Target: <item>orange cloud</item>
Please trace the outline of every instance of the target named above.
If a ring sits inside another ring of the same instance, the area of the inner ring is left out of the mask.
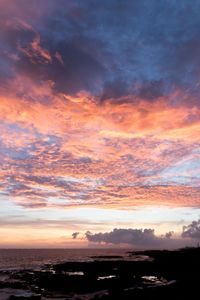
[[[128,96],[125,102],[120,104],[110,100],[100,104],[97,99],[84,91],[75,96],[66,95],[54,91],[52,82],[37,84],[23,77],[18,77],[12,82],[10,91],[6,93],[2,91],[0,101],[1,138],[2,146],[2,183],[7,182],[3,190],[8,193],[19,204],[25,207],[57,206],[61,207],[82,206],[82,205],[126,208],[138,205],[153,204],[159,204],[185,206],[198,206],[200,197],[198,187],[199,181],[197,173],[194,169],[182,171],[187,160],[195,161],[199,158],[198,149],[198,136],[200,128],[200,109],[196,106],[172,106],[173,95],[168,99],[160,98],[152,103],[139,98],[131,100],[133,96]],[[169,168],[175,168],[173,172],[173,177]],[[35,51],[40,49],[36,42]],[[64,200],[62,204],[57,204],[60,200]],[[198,153],[194,153],[195,146]],[[43,58],[48,59],[48,55]]]

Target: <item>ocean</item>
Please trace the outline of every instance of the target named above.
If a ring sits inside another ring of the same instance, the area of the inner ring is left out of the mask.
[[[52,268],[54,264],[63,263],[73,263],[75,267],[77,263],[93,262],[95,259],[102,260],[109,258],[109,260],[118,260],[119,258],[125,260],[136,260],[141,258],[139,257],[130,256],[129,249],[0,249],[0,300],[23,299],[38,299],[45,300],[54,299],[61,300],[66,299],[67,291],[63,295],[62,287],[60,291],[50,291],[41,287],[40,285],[43,278],[48,278],[55,275],[55,284],[57,281],[57,276],[63,276],[56,273]],[[66,286],[68,278],[70,280],[79,276],[80,285],[81,287],[82,272],[77,272],[72,270],[72,272],[65,273],[66,281],[63,286]],[[78,295],[78,299],[92,299],[97,293],[89,291],[88,295]],[[54,285],[54,281],[47,286],[49,288]],[[79,290],[79,284],[74,284]],[[76,298],[76,288],[73,292]],[[71,282],[69,286],[75,287]],[[73,297],[67,299],[74,299]]]
[[[29,269],[36,269],[40,268],[46,264],[51,264],[64,262],[69,261],[87,261],[91,260],[93,256],[122,256],[125,258],[129,256],[129,249],[0,249],[0,270],[6,270]]]

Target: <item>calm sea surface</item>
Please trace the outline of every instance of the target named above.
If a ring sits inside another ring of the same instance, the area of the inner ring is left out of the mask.
[[[0,249],[0,270],[18,269],[31,268],[39,268],[45,264],[62,262],[69,261],[90,261],[92,256],[116,255],[122,256],[127,259],[129,255],[128,253],[129,249]]]

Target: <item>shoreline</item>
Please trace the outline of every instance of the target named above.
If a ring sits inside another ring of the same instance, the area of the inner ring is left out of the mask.
[[[136,299],[170,299],[188,299],[191,293],[198,292],[198,288],[200,284],[200,248],[186,248],[177,250],[156,250],[134,251],[129,252],[129,260],[116,255],[105,255],[91,257],[91,261],[69,261],[62,263],[44,265],[40,270],[29,269],[0,271],[0,300],[24,300],[28,299],[33,300],[59,299],[86,300],[114,300],[119,299],[123,300]],[[134,256],[146,257],[142,260],[133,260]]]

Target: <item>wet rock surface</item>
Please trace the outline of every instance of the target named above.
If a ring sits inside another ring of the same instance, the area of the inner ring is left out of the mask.
[[[130,255],[130,260],[124,260],[120,257],[93,257],[89,262],[69,262],[52,265],[47,265],[39,270],[24,270],[0,271],[0,300],[30,299],[28,300],[67,299],[77,300],[86,299],[112,300],[120,299],[124,300],[135,299],[170,299],[191,299],[192,295],[199,294],[200,280],[200,248],[191,248],[174,251],[150,251],[130,253],[133,256],[149,257],[149,259],[134,261]]]

